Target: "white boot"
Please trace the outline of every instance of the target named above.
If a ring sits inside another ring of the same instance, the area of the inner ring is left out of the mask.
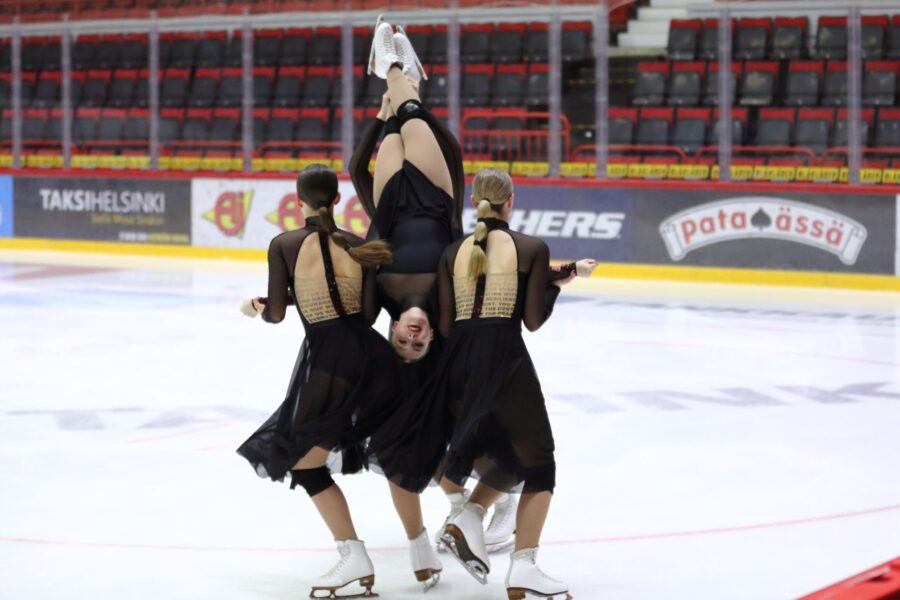
[[[506,587],[509,600],[524,600],[529,595],[547,599],[572,600],[568,592],[568,586],[564,583],[548,576],[540,570],[536,563],[537,546],[511,553],[509,570],[506,579]]]
[[[397,26],[397,32],[393,35],[396,52],[400,59],[404,65],[404,73],[416,81],[427,80],[427,76],[421,63],[415,51],[402,26]]]
[[[426,529],[422,532],[417,538],[410,540],[410,558],[413,570],[417,580],[424,584],[424,591],[427,591],[439,582],[442,565],[431,545]]]
[[[494,512],[490,522],[485,532],[485,542],[488,552],[500,552],[509,548],[514,545],[515,541],[514,535],[516,522],[516,514],[518,503],[514,495],[506,494],[494,504]]]
[[[386,22],[379,15],[376,25],[373,37],[367,73],[370,74],[374,73],[379,78],[386,79],[388,72],[393,64],[404,64],[397,52],[394,41],[394,34],[392,26]]]
[[[463,505],[467,502],[471,492],[465,489],[462,493],[454,493],[446,494],[451,506],[450,513],[439,530],[436,536],[435,541],[438,552],[446,552],[447,549],[442,539],[444,526],[446,526],[452,518],[462,510]]]
[[[442,539],[450,551],[473,577],[483,584],[487,584],[487,575],[490,571],[490,563],[484,540],[483,522],[486,510],[481,506],[471,502],[466,502],[461,511],[450,519],[444,528]]]
[[[352,598],[377,597],[371,590],[374,584],[374,567],[365,550],[364,542],[357,540],[337,541],[337,548],[341,558],[329,571],[320,577],[314,582],[310,596],[312,598]],[[366,588],[365,592],[347,596],[338,596],[335,591],[357,581],[362,586]],[[325,596],[317,592],[326,592]]]

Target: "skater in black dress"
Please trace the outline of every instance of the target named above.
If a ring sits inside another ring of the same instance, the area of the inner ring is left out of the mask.
[[[521,334],[522,324],[534,332],[550,317],[560,288],[577,274],[589,275],[596,263],[590,260],[581,261],[563,277],[551,277],[548,246],[539,239],[510,230],[507,221],[513,205],[512,181],[504,171],[486,168],[473,182],[473,201],[478,207],[478,222],[475,233],[449,246],[442,259],[439,272],[440,330],[448,338],[439,369],[423,395],[425,406],[405,421],[393,417],[378,433],[396,441],[381,451],[385,462],[400,465],[391,480],[411,491],[424,487],[443,456],[443,476],[461,486],[472,475],[480,481],[462,510],[449,518],[442,538],[470,572],[483,583],[490,568],[483,535],[483,517],[486,509],[504,492],[521,493],[516,526],[516,546],[508,581],[511,598],[518,597],[523,588],[547,597],[566,593],[566,585],[539,573],[534,558],[555,483],[554,442],[539,381]],[[430,441],[445,435],[441,442]]]
[[[395,28],[379,18],[373,38],[371,71],[388,82],[378,117],[366,128],[350,162],[350,173],[359,198],[373,222],[367,238],[389,240],[393,254],[393,263],[379,267],[377,278],[379,302],[391,317],[389,339],[399,358],[396,408],[398,413],[415,409],[410,403],[433,373],[439,359],[441,340],[435,334],[437,323],[436,283],[438,263],[447,246],[462,236],[461,221],[464,181],[460,147],[453,135],[424,107],[418,94],[419,81],[424,72],[402,27]],[[418,494],[391,484],[392,499],[409,540],[411,561],[416,578],[428,587],[436,583],[442,567],[424,527]],[[370,442],[370,461],[375,468],[382,468],[377,459],[380,436],[377,431]],[[377,140],[384,132],[375,163],[374,177],[368,169]]]
[[[379,114],[366,128],[349,164],[350,174],[359,198],[372,221],[367,239],[382,239],[390,242],[394,256],[393,262],[379,269],[377,279],[380,303],[392,317],[390,340],[398,355],[410,362],[420,360],[428,354],[436,326],[437,310],[435,292],[438,261],[448,245],[462,236],[461,217],[465,183],[460,148],[455,138],[423,105],[418,94],[418,81],[410,76],[415,70],[395,64],[387,73],[387,88]],[[368,170],[377,140],[384,133],[375,162],[374,177]],[[399,29],[395,43],[409,43]]]
[[[344,495],[334,482],[326,463],[331,453],[340,453],[342,473],[353,473],[363,468],[364,442],[393,409],[396,359],[387,341],[370,327],[378,313],[373,267],[389,263],[392,254],[384,241],[366,242],[335,227],[331,209],[339,200],[337,174],[322,165],[311,165],[297,177],[297,193],[306,221],[302,229],[281,234],[272,240],[268,255],[269,268],[268,297],[249,300],[241,309],[249,316],[260,314],[265,321],[279,324],[285,317],[288,307],[295,304],[306,332],[283,404],[237,451],[248,460],[259,476],[281,481],[290,473],[292,489],[299,485],[305,489],[335,538],[342,558],[336,567],[315,582],[313,590],[332,591],[356,581],[370,590],[374,582],[374,571],[362,542],[358,540]]]

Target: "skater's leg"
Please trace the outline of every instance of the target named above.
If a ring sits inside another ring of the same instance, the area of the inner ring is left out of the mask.
[[[292,470],[292,475],[295,481],[306,489],[323,520],[336,540],[358,540],[357,536],[350,514],[346,499],[341,490],[330,478],[325,469],[328,453],[327,449],[315,447],[296,463]]]
[[[390,482],[389,484],[392,500],[405,530],[408,539],[412,540],[419,536],[424,530],[424,525],[422,516],[420,499],[418,494],[406,490]]]
[[[534,493],[525,493],[521,495],[516,518],[516,551],[538,546],[551,501],[552,493],[548,491]]]
[[[404,157],[404,151],[398,122],[391,106],[389,93],[384,93],[382,100],[382,105],[378,115],[379,119],[385,121],[385,134],[375,160],[375,169],[373,187],[373,199],[377,208],[384,187],[389,179],[402,168]]]
[[[485,509],[487,509],[494,504],[494,502],[502,496],[503,492],[487,485],[483,483],[479,482],[473,491],[469,499],[469,502],[478,504]]]
[[[440,481],[440,486],[445,493],[449,495],[454,493],[461,494],[465,493],[465,487],[458,484],[452,481],[445,477],[442,477]]]
[[[411,118],[404,120],[401,113],[401,132],[406,159],[414,165],[436,186],[442,189],[449,195],[453,195],[452,179],[441,149],[431,129],[426,122],[419,118]],[[395,111],[400,110],[403,103],[412,100],[420,102],[419,95],[412,82],[402,72],[400,68],[395,66],[389,70],[387,80],[391,103]]]

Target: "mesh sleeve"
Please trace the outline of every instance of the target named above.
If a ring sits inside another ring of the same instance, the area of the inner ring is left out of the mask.
[[[281,235],[272,240],[269,247],[268,256],[268,295],[262,317],[268,323],[279,323],[284,319],[287,305],[293,304],[289,286],[291,277],[283,251]]]
[[[539,240],[534,240],[538,243],[533,247],[533,258],[529,267],[526,287],[523,320],[525,325],[530,331],[534,331],[541,327],[551,314],[560,290],[558,286],[549,283],[549,250],[546,244]]]
[[[378,119],[373,119],[363,132],[362,137],[355,149],[350,161],[348,170],[358,197],[370,219],[374,219],[375,212],[374,191],[374,178],[369,171],[369,166],[377,140],[384,126],[384,122]]]
[[[448,337],[453,324],[456,318],[456,311],[452,275],[452,266],[455,261],[456,250],[457,246],[451,246],[444,254],[439,262],[438,273],[439,328],[442,336]]]

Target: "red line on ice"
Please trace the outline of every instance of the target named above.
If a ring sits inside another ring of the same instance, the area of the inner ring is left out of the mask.
[[[900,510],[900,504],[857,510],[828,515],[726,527],[681,531],[602,537],[574,540],[547,541],[543,544],[560,545],[595,544],[711,535],[794,526],[813,523],[839,520]],[[334,552],[333,547],[259,547],[182,545],[94,542],[85,541],[40,539],[10,536],[0,536],[0,542],[32,544],[39,545],[84,547],[124,549],[159,550],[169,551],[173,550],[211,552],[295,553],[300,552]],[[381,547],[369,548],[374,551],[406,551],[407,547]]]

